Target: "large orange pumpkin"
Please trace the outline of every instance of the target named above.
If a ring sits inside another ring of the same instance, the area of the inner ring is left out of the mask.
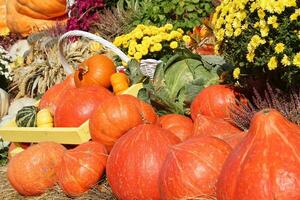
[[[159,186],[159,175],[162,165],[171,146],[180,142],[180,140],[170,132],[158,126],[146,124],[148,125],[141,125],[128,131],[125,135],[120,138],[113,148],[107,160],[107,178],[113,192],[118,199],[131,200],[137,199],[135,200],[151,199],[156,200],[160,199]]]
[[[49,108],[52,115],[54,115],[60,99],[66,91],[70,89],[75,88],[74,75],[74,74],[67,76],[66,80],[59,84],[57,84],[48,89],[44,95],[42,97],[39,104],[39,109]]]
[[[216,184],[224,162],[231,151],[231,147],[223,141],[217,138],[211,137],[200,137],[188,140],[180,144],[173,146],[169,152],[163,165],[160,174],[160,189],[161,199],[167,200],[182,199],[216,199]]]
[[[196,96],[191,105],[191,115],[193,120],[195,120],[198,114],[219,118],[228,119],[230,118],[230,110],[236,103],[236,98],[241,98],[240,94],[235,91],[232,86],[226,85],[213,85],[204,89]]]
[[[92,86],[88,87],[75,88],[67,90],[61,97],[59,101],[58,101],[56,110],[54,116],[54,123],[55,127],[78,127],[81,125],[91,117],[93,112],[96,110],[100,103],[113,96],[111,92],[105,88],[100,86]]]
[[[300,126],[294,124],[283,117],[277,110],[267,109],[256,114],[251,122],[249,131],[247,135],[242,141],[230,154],[223,167],[217,186],[217,200],[272,200],[276,199],[285,200],[300,200]]]
[[[107,156],[107,152],[105,148],[102,144],[95,142],[89,142],[82,144],[73,149],[66,151],[62,159],[61,165],[57,169],[58,183],[62,190],[69,196],[79,196],[87,191],[97,183],[103,174],[106,164]]]
[[[114,63],[111,59],[104,55],[94,55],[82,63],[76,71],[75,74],[75,81],[76,87],[88,86],[99,85],[108,88],[111,86],[110,78],[112,74],[116,73],[116,67]]]
[[[53,187],[57,181],[56,171],[55,173],[56,168],[60,163],[65,149],[62,145],[55,143],[51,142],[39,143],[41,144],[34,145],[28,148],[24,151],[18,154],[11,159],[8,165],[7,173],[8,179],[14,189],[21,194],[25,196],[32,196],[39,195],[43,193],[47,190]]]
[[[153,108],[149,104],[145,103],[134,97],[129,95],[119,95],[109,99],[100,104],[96,111],[92,115],[90,121],[90,128],[91,136],[94,141],[98,141],[105,145],[109,151],[110,150],[118,138],[119,138],[129,130],[135,127],[140,124],[147,123],[155,123],[158,118]]]
[[[57,23],[58,21],[62,21],[66,19],[67,8],[66,7],[66,0],[59,0],[43,1],[43,2],[36,0],[8,0],[7,3],[6,14],[7,12],[7,25],[12,32],[20,33],[24,36],[26,36],[33,32],[46,28],[51,27]]]
[[[159,118],[158,122],[162,127],[163,128],[168,130],[174,133],[177,137],[183,141],[192,135],[193,131],[193,121],[189,118],[182,115],[176,114],[167,114],[169,115],[164,115]]]

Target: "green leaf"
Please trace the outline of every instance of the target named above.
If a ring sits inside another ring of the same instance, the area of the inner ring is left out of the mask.
[[[184,8],[182,7],[177,7],[175,13],[178,15],[182,15],[184,12]]]
[[[189,5],[187,6],[186,7],[187,11],[189,11],[190,12],[195,10],[196,8],[196,6],[194,5]]]
[[[126,72],[132,84],[134,84],[139,83],[144,81],[145,77],[142,73],[140,69],[140,67],[139,63],[135,60],[131,60],[128,64],[128,67],[127,72]]]

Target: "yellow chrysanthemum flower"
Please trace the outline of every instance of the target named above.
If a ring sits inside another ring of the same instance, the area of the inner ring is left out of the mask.
[[[300,16],[295,13],[294,13],[290,15],[290,20],[293,21],[298,20],[296,19]]]
[[[269,34],[270,29],[268,28],[270,27],[266,26],[265,27],[260,29],[261,36],[263,37],[267,37]]]
[[[283,52],[285,48],[285,45],[283,43],[280,43],[276,44],[275,48],[274,48],[276,53],[278,54]]]
[[[170,48],[175,49],[178,47],[178,42],[174,41],[173,40],[170,44]]]
[[[257,13],[260,19],[263,19],[265,16],[266,15],[263,9],[259,9]]]
[[[277,21],[277,16],[273,15],[273,16],[268,17],[267,23],[271,25],[272,24],[276,23]]]
[[[134,54],[134,58],[137,60],[140,60],[142,57],[143,56],[141,52],[137,52]]]
[[[179,28],[178,27],[177,31],[182,34],[184,34],[184,33],[183,29]]]
[[[242,33],[242,29],[241,28],[237,28],[234,33],[234,36],[237,37]]]
[[[143,56],[147,55],[149,51],[148,52],[148,48],[143,47],[140,52],[141,52]]]
[[[291,63],[289,57],[286,55],[285,54],[283,58],[282,58],[281,62],[284,66],[288,66],[292,64]]]
[[[115,46],[120,47],[121,46],[123,42],[120,36],[116,37],[113,43]]]
[[[273,70],[277,68],[278,64],[277,59],[274,55],[273,57],[271,57],[268,63],[268,68],[269,70]]]
[[[135,47],[136,50],[141,52],[142,48],[143,50],[143,45],[141,44],[137,44]]]
[[[161,51],[162,49],[162,44],[158,43],[156,43],[152,46],[154,47],[154,51]]]
[[[171,24],[167,24],[164,26],[166,30],[172,30],[173,29],[173,25]]]
[[[146,25],[141,24],[137,25],[137,28],[141,30],[143,30],[147,27],[144,26]]]
[[[293,60],[293,64],[297,66],[298,67],[300,67],[300,52],[296,54]]]
[[[246,56],[246,57],[249,62],[253,62],[254,61],[255,53],[253,52],[249,52]]]
[[[240,75],[240,68],[235,68],[233,72],[233,77],[234,79],[238,79]]]
[[[141,31],[137,31],[134,35],[135,38],[140,39],[144,36],[144,33]]]
[[[190,43],[191,41],[191,40],[190,36],[186,35],[184,35],[182,39],[185,43]]]
[[[130,48],[128,49],[128,53],[131,57],[132,56],[136,53],[136,49],[134,48]]]

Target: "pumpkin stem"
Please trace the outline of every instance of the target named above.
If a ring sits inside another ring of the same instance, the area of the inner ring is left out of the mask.
[[[78,77],[80,81],[83,80],[83,76],[88,72],[88,66],[85,64],[84,64],[80,66],[78,70],[79,72]]]
[[[263,109],[261,112],[265,115],[269,113],[271,110],[272,109],[266,108],[268,109]]]

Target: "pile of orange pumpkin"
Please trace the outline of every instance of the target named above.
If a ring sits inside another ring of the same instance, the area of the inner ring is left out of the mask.
[[[80,145],[72,149],[67,149],[62,145],[51,142],[40,143],[29,147],[24,151],[11,158],[8,167],[8,179],[13,187],[21,194],[27,196],[39,195],[58,184],[67,195],[73,197],[82,195],[91,188],[95,186],[105,172],[113,192],[118,199],[130,200],[135,199],[177,199],[264,200],[278,199],[285,200],[300,199],[300,127],[290,122],[275,110],[268,109],[258,112],[252,120],[250,128],[246,133],[230,123],[230,111],[239,94],[231,87],[227,85],[216,85],[207,87],[198,94],[191,105],[191,118],[176,114],[163,115],[159,117],[152,106],[130,95],[115,95],[109,90],[110,84],[110,77],[115,73],[114,66],[107,72],[92,71],[88,62],[63,82],[53,87],[41,98],[40,107],[49,107],[54,116],[54,124],[58,127],[79,126],[88,119],[92,141]],[[106,73],[105,78],[95,80],[93,76]]]

